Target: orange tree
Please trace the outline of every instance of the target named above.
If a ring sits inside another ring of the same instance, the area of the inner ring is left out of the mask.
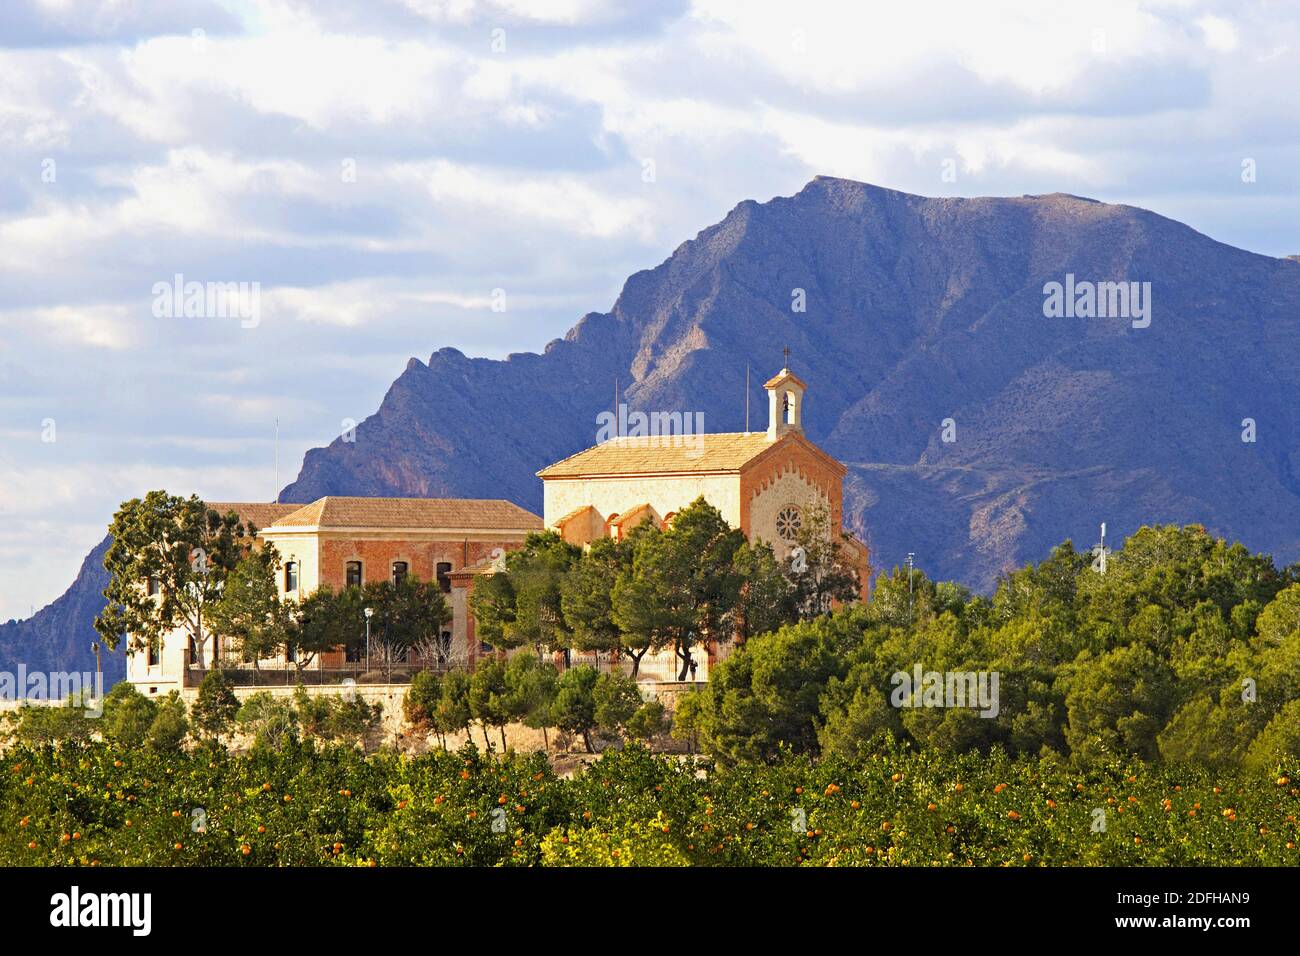
[[[992,754],[956,756],[889,743],[857,759],[781,755],[771,763],[722,765],[653,754],[637,744],[606,753],[571,778],[556,778],[544,755],[488,755],[472,747],[409,758],[387,753],[368,756],[348,747],[290,743],[281,750],[235,755],[213,746],[165,752],[98,742],[12,746],[0,758],[0,865],[829,865],[943,866],[1046,865],[1298,865],[1300,797],[1294,766],[1224,772],[1107,760],[1081,771],[1059,762]]]

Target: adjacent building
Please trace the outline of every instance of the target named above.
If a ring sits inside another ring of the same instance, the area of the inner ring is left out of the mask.
[[[220,503],[211,506],[222,512],[233,511],[259,528],[258,540],[274,546],[282,560],[277,579],[283,599],[298,600],[324,585],[337,589],[412,575],[441,585],[453,615],[441,637],[440,660],[471,666],[485,649],[477,640],[468,599],[477,578],[497,571],[506,552],[521,546],[529,533],[551,528],[572,544],[584,546],[605,535],[620,538],[643,521],[669,526],[676,512],[702,496],[750,540],[767,542],[785,558],[812,512],[825,512],[829,529],[859,573],[862,599],[867,599],[871,568],[867,548],[842,528],[844,466],[804,436],[801,418],[807,386],[786,367],[764,385],[769,397],[769,421],[766,431],[707,434],[675,432],[619,434],[537,472],[543,484],[544,519],[505,500],[325,497],[307,505]],[[194,685],[204,668],[188,635],[178,632],[151,649],[128,653],[128,679],[150,695]],[[359,671],[356,647],[322,654],[309,665],[313,671]],[[642,660],[642,679],[674,680],[676,662],[666,654]],[[290,670],[291,660],[258,662],[263,669]],[[704,660],[696,679],[707,679],[708,660]]]
[[[259,528],[258,540],[275,546],[282,562],[276,578],[283,599],[298,600],[324,584],[336,590],[373,581],[391,581],[409,575],[440,584],[454,616],[443,633],[442,660],[472,664],[479,651],[466,596],[473,577],[465,569],[490,567],[509,550],[521,546],[528,533],[543,529],[540,517],[505,500],[379,498],[327,496],[307,505],[215,503],[210,506],[224,514],[230,510]],[[145,694],[156,695],[195,684],[211,659],[212,647],[205,647],[202,662],[189,635],[179,631],[167,636],[158,647],[128,653],[127,677]],[[361,661],[343,648],[318,656],[309,669],[359,673]],[[258,662],[268,672],[291,669],[293,661],[282,659]],[[225,657],[227,649],[217,646],[218,658]]]

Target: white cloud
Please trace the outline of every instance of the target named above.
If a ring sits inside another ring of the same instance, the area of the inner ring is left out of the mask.
[[[607,309],[626,276],[655,264],[743,199],[791,194],[815,174],[846,175],[921,194],[991,195],[1062,190],[1151,206],[1226,241],[1275,254],[1294,253],[1300,190],[1300,107],[1292,92],[1300,34],[1296,15],[1280,5],[1194,0],[863,4],[802,0],[798,5],[702,0],[674,20],[652,5],[574,0],[406,0],[406,7],[309,0],[240,0],[241,34],[200,13],[203,0],[69,3],[0,50],[0,332],[12,347],[0,354],[0,434],[10,435],[0,476],[15,491],[0,504],[0,580],[22,580],[23,594],[0,593],[0,617],[56,596],[120,498],[160,485],[228,498],[271,496],[273,419],[281,419],[283,478],[289,480],[304,449],[337,435],[340,420],[370,415],[407,359],[449,345],[483,356],[539,348],[587,311]],[[252,331],[231,322],[156,321],[149,315],[150,287],[178,272],[198,281],[261,281],[262,325]],[[47,540],[49,559],[23,560],[1,544]],[[59,443],[46,447],[35,437],[44,416],[58,419]],[[1260,181],[1245,188],[1238,177],[1242,157],[1257,159]],[[507,51],[491,53],[490,30],[505,27]],[[492,289],[507,290],[509,312],[492,312]],[[57,161],[56,182],[41,181],[43,159]],[[356,159],[356,182],[341,179],[342,159]],[[942,160],[955,160],[957,182],[940,179]],[[214,23],[197,46],[188,23]],[[656,182],[641,180],[645,159],[656,163]]]
[[[1239,46],[1239,37],[1237,29],[1231,21],[1224,18],[1212,15],[1205,15],[1196,20],[1196,24],[1202,31],[1206,45],[1211,49],[1220,52],[1234,52]]]

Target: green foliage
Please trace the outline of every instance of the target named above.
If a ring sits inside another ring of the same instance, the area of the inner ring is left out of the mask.
[[[421,671],[413,675],[403,702],[404,716],[413,729],[424,732],[434,729],[438,705],[442,697],[442,676],[433,671]]]
[[[625,723],[625,732],[627,737],[634,740],[648,741],[667,732],[671,728],[664,705],[659,700],[650,700],[642,703]]]
[[[201,656],[207,640],[206,614],[219,599],[227,578],[253,545],[257,529],[241,523],[234,512],[222,515],[206,506],[196,495],[184,499],[159,490],[150,492],[142,499],[131,499],[120,506],[108,531],[113,541],[104,559],[111,580],[103,592],[107,602],[94,625],[109,648],[115,648],[123,635],[130,635],[133,650],[142,650],[173,630],[181,628],[191,636]],[[152,580],[159,586],[157,595],[149,595],[147,585]],[[217,665],[215,643],[212,664]]]
[[[341,743],[351,746],[362,746],[367,736],[378,726],[382,716],[382,704],[369,704],[355,692],[341,696],[331,693],[311,694],[301,685],[296,689],[293,701],[294,717],[304,739]]]
[[[94,731],[96,722],[88,718],[78,695],[73,693],[63,703],[37,704],[25,704],[6,716],[12,724],[11,734],[17,741],[31,746],[88,740]]]
[[[553,531],[529,535],[523,548],[506,555],[501,570],[479,578],[470,599],[479,637],[501,651],[528,646],[537,651],[607,652],[630,659],[635,680],[643,657],[652,652],[671,650],[678,661],[678,680],[692,680],[702,648],[762,634],[805,616],[825,613],[833,602],[856,599],[857,575],[846,564],[840,543],[832,541],[825,511],[812,513],[800,539],[801,551],[796,560],[779,561],[768,544],[747,542],[742,532],[729,526],[720,511],[701,497],[678,512],[666,529],[649,519],[634,526],[623,539],[598,538],[585,550],[567,544]]]
[[[290,607],[284,634],[285,646],[291,650],[294,662],[299,674],[322,652],[339,647],[354,647],[363,643],[365,631],[362,593],[360,588],[352,587],[336,592],[328,585],[322,585]]]
[[[173,690],[158,702],[154,718],[147,735],[146,744],[153,751],[159,753],[167,753],[179,748],[189,733],[189,723],[184,702],[178,692]]]
[[[447,673],[442,680],[442,692],[434,717],[434,728],[443,735],[462,730],[468,735],[470,723],[473,717],[470,701],[471,679],[468,673],[462,670],[454,670]]]
[[[595,753],[590,734],[596,725],[596,703],[594,693],[599,676],[595,668],[584,665],[566,670],[558,680],[556,697],[551,709],[552,720],[555,726],[567,733],[582,736],[588,753]]]
[[[769,764],[722,765],[653,754],[636,744],[607,752],[569,778],[557,778],[543,755],[486,755],[472,747],[408,758],[386,753],[367,756],[352,748],[295,744],[236,755],[221,749],[155,751],[104,742],[65,742],[59,747],[16,744],[0,755],[0,865],[203,866],[459,866],[614,865],[831,866],[1300,866],[1300,792],[1295,759],[1265,771],[1211,771],[1107,759],[1084,771],[1059,760],[1007,756],[1002,750],[956,755],[892,744],[856,760],[782,755]],[[1099,809],[1107,826],[1096,830]],[[206,824],[194,829],[197,810]]]
[[[484,576],[476,585],[471,595],[471,609],[476,618],[478,637],[500,650],[527,646],[538,649],[567,647],[568,627],[562,609],[562,586],[566,577],[579,561],[582,550],[565,542],[553,531],[529,533],[522,548],[505,555],[505,573]]]
[[[545,748],[549,751],[549,736],[546,730],[553,725],[552,709],[558,690],[558,672],[552,663],[540,661],[531,654],[516,654],[508,661],[506,669],[506,683],[511,702],[509,709],[512,715],[530,728],[543,730]]]
[[[157,715],[157,707],[154,702],[142,694],[129,682],[121,681],[104,698],[102,719],[98,729],[104,738],[126,747],[138,747],[145,744]]]
[[[630,535],[631,567],[621,574],[612,592],[612,619],[631,644],[634,663],[632,675],[635,680],[641,655],[652,649],[672,648],[680,664],[679,681],[689,678],[694,648],[709,641],[729,642],[745,581],[736,557],[745,543],[744,533],[731,527],[719,511],[702,497],[677,513],[670,527],[663,531],[648,522],[637,526]]]
[[[428,648],[437,644],[443,627],[451,618],[451,612],[437,583],[422,581],[408,574],[398,585],[388,581],[367,582],[360,590],[359,602],[355,590],[349,589],[340,596],[336,613],[346,621],[351,615],[353,607],[369,608],[374,612],[371,621],[371,658],[379,663],[387,680],[394,665],[405,661],[410,649]]]
[[[288,629],[289,609],[281,603],[275,574],[280,562],[274,549],[263,549],[245,554],[228,575],[220,597],[208,612],[208,622],[211,633],[228,641],[236,650],[241,661],[253,664],[255,670],[261,659],[271,657],[284,646]]]
[[[1094,766],[1114,756],[1225,768],[1264,764],[1291,745],[1278,715],[1300,695],[1300,588],[1293,569],[1278,572],[1269,558],[1210,537],[1199,526],[1142,528],[1111,556],[1104,576],[1067,541],[1042,562],[1004,575],[991,600],[972,596],[962,588],[898,568],[877,580],[872,601],[752,638],[713,671],[698,712],[687,715],[708,751],[728,762],[777,759],[782,747],[809,754],[859,758],[874,752],[886,736],[952,754],[1002,747],[1012,754],[1067,756],[1079,766]],[[895,673],[911,674],[918,665],[925,671],[998,674],[998,713],[987,717],[964,707],[900,707],[890,698]]]
[[[620,577],[630,571],[632,560],[632,548],[628,541],[604,537],[596,539],[580,557],[561,583],[561,611],[571,636],[569,646],[579,651],[622,651],[622,634],[613,618],[612,592]]]
[[[491,749],[491,744],[487,737],[487,727],[496,726],[500,733],[502,752],[506,749],[504,727],[517,716],[517,703],[507,682],[507,671],[505,663],[498,659],[493,658],[480,662],[470,678],[468,703],[472,717],[479,722],[483,730],[486,745]]]
[[[253,747],[260,749],[281,750],[299,741],[298,713],[290,701],[273,695],[269,692],[261,692],[249,696],[238,709],[236,720],[242,732],[253,736]]]
[[[836,603],[847,603],[857,599],[860,587],[857,572],[848,562],[842,543],[833,535],[829,511],[825,505],[818,505],[805,513],[789,555],[785,559],[783,566],[793,590],[787,599],[793,607],[795,619],[803,620],[830,613]]]
[[[200,685],[196,699],[191,709],[191,721],[199,735],[209,740],[217,741],[228,735],[232,730],[240,705],[223,672],[215,669],[206,673]]]
[[[699,690],[680,695],[675,702],[672,719],[671,734],[673,738],[687,743],[689,752],[693,754],[698,750],[701,727],[705,718],[706,706],[705,696]]]
[[[641,706],[643,702],[635,681],[619,672],[606,672],[599,675],[592,690],[594,709],[593,714],[596,726],[604,736],[613,737],[621,734],[628,723]]]

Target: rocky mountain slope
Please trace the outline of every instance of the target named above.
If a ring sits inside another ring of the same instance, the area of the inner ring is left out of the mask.
[[[766,427],[763,383],[792,349],[791,368],[809,384],[804,426],[812,438],[849,465],[845,518],[871,547],[877,569],[902,563],[909,551],[927,573],[988,590],[1002,569],[1040,558],[1066,537],[1090,546],[1103,520],[1113,543],[1145,522],[1194,522],[1290,563],[1300,549],[1300,262],[1239,251],[1149,211],[1064,195],[966,199],[927,198],[820,176],[793,197],[741,204],[658,266],[630,277],[610,313],[590,313],[542,352],[486,361],[446,348],[410,362],[352,442],[312,450],[282,500],[305,502],[324,494],[504,497],[541,513],[539,468],[595,442],[600,412],[611,407],[615,378],[633,410],[702,412],[708,432],[743,429],[746,365],[752,369],[751,427]],[[95,583],[85,568],[73,590],[28,622],[0,626],[0,667],[47,641],[75,656],[93,616],[85,591]],[[1044,285],[1077,281],[1150,283],[1150,325],[1136,329],[1131,318],[1046,317]],[[1244,419],[1253,419],[1256,441],[1243,442]],[[59,626],[43,623],[57,607]]]

